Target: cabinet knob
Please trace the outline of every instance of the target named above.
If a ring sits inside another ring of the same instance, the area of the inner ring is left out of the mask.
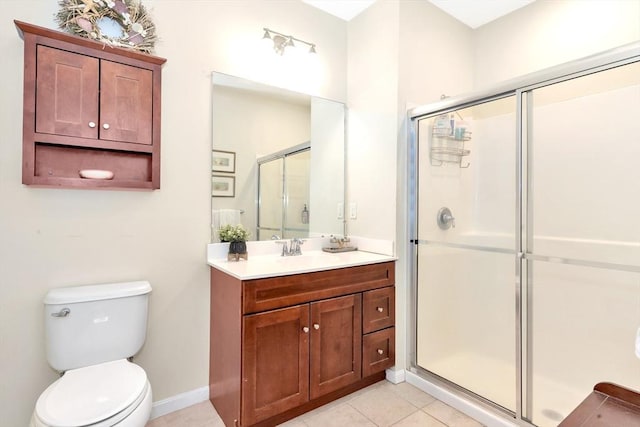
[[[107,123],[105,123],[101,126],[106,130],[108,130],[110,127],[111,126]]]
[[[320,325],[316,323],[316,324],[313,325],[314,329],[317,330],[320,328]]]
[[[88,123],[88,125],[90,128],[94,128],[96,127],[96,123],[92,121]]]
[[[303,327],[303,331],[304,333],[308,333],[309,331],[309,327],[305,327],[307,326]]]
[[[376,310],[381,313],[385,310],[384,309],[383,307],[377,307]]]
[[[381,355],[385,352],[381,349],[377,349],[377,353],[380,355]]]

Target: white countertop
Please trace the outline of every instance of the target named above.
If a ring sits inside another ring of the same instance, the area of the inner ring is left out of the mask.
[[[226,260],[226,250],[229,244],[209,244],[207,264],[241,280],[245,280],[289,275],[378,263],[397,260],[393,254],[393,244],[381,245],[377,241],[373,244],[365,239],[357,240],[359,249],[363,247],[377,250],[382,253],[377,253],[364,250],[358,250],[349,252],[329,253],[321,250],[322,241],[313,243],[313,239],[309,239],[302,248],[303,255],[282,257],[277,251],[266,253],[260,248],[248,244],[248,260],[230,261]],[[268,248],[277,247],[273,242],[255,242]],[[306,245],[309,250],[304,250]],[[386,249],[380,251],[381,247]]]

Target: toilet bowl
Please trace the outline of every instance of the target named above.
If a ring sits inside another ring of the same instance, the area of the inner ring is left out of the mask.
[[[128,359],[142,348],[146,334],[148,295],[152,290],[148,282],[129,282],[123,283],[52,289],[45,298],[45,323],[48,364],[63,374],[38,397],[30,423],[30,427],[144,427],[150,417],[152,402],[151,386],[143,369]]]
[[[145,370],[124,359],[67,371],[63,376],[48,387],[39,397],[31,422],[31,427],[78,427],[82,426],[101,427],[143,427],[150,417],[152,398],[152,394]]]

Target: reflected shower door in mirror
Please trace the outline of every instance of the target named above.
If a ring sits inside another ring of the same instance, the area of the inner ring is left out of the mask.
[[[268,240],[277,236],[283,239],[308,236],[310,215],[309,206],[310,182],[310,169],[311,149],[307,143],[302,145],[258,160],[258,215],[257,240]]]
[[[219,73],[212,72],[212,149],[235,153],[236,164],[235,173],[229,175],[235,177],[235,197],[211,197],[213,240],[217,242],[215,228],[224,225],[218,221],[214,225],[213,218],[238,218],[238,215],[220,215],[221,212],[243,212],[239,217],[241,222],[251,233],[251,240],[270,238],[275,232],[258,232],[258,225],[267,226],[259,217],[259,198],[258,159],[272,156],[276,153],[290,152],[303,144],[310,146],[308,162],[308,194],[300,207],[290,199],[284,205],[282,199],[272,207],[262,206],[260,216],[267,218],[289,218],[295,221],[286,227],[296,230],[295,238],[333,234],[344,234],[344,215],[342,210],[344,205],[345,123],[345,107],[342,103],[293,92]],[[264,178],[259,185],[272,189],[284,185],[282,174],[274,173],[272,178]],[[305,203],[308,215],[306,227],[300,227]],[[290,186],[300,186],[300,182],[291,181]],[[280,192],[285,195],[284,188],[280,188]]]

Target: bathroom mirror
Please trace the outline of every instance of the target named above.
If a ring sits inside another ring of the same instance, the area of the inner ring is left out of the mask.
[[[339,102],[306,95],[216,72],[212,72],[212,177],[211,217],[212,241],[219,242],[216,230],[222,225],[240,223],[251,232],[250,240],[269,240],[274,234],[282,238],[305,237],[344,233],[345,105]],[[304,156],[299,155],[300,150],[306,150]]]

